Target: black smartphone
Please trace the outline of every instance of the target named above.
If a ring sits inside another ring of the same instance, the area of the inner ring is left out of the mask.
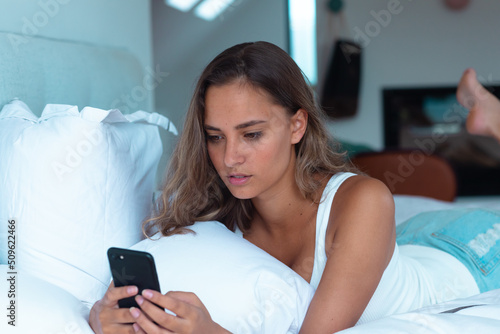
[[[112,247],[107,250],[107,253],[111,272],[115,287],[119,287],[129,285],[137,285],[140,295],[145,288],[161,292],[155,264],[153,256],[149,253],[141,251]],[[120,308],[138,307],[135,296],[119,300],[118,303]]]

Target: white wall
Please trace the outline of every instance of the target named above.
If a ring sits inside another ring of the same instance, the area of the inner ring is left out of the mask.
[[[487,0],[473,0],[464,11],[456,12],[446,9],[441,0],[414,1],[408,0],[345,0],[345,20],[351,37],[358,39],[364,47],[360,107],[355,118],[343,121],[336,121],[329,124],[331,130],[337,137],[348,141],[367,144],[375,148],[383,148],[383,124],[381,89],[385,87],[456,85],[464,69],[468,67],[474,67],[479,75],[494,82],[500,82],[500,2]],[[394,11],[401,13],[393,15],[382,24],[378,23],[371,11],[379,12],[388,9],[389,4],[398,5]],[[369,39],[363,38],[356,28],[362,31]],[[318,11],[322,5],[324,1],[318,1]]]
[[[481,76],[500,83],[500,67],[496,60],[500,58],[500,43],[497,37],[500,26],[500,1],[475,0],[463,11],[455,12],[446,8],[441,0],[416,1],[408,0],[344,0],[344,14],[345,30],[339,34],[358,39],[363,46],[363,67],[360,103],[357,117],[347,120],[331,121],[328,125],[334,135],[345,141],[367,144],[376,149],[383,148],[383,122],[381,92],[382,87],[456,85],[464,69],[473,66]],[[218,53],[228,46],[245,41],[263,39],[276,43],[286,49],[288,42],[286,0],[241,0],[220,19],[207,23],[188,13],[182,13],[164,5],[163,0],[153,0],[154,49],[154,62],[170,74],[157,90],[156,97],[157,109],[168,116],[180,127],[197,78],[204,66]],[[390,21],[379,23],[371,12],[387,11],[390,5],[396,6],[398,14],[391,14]],[[317,0],[318,22],[325,22],[324,0]],[[339,17],[335,17],[332,26],[319,27],[320,32],[329,31],[339,23]],[[369,40],[359,36],[358,30],[364,31]],[[380,31],[366,29],[375,29],[378,25]]]
[[[106,45],[126,48],[137,57],[144,67],[152,65],[152,45],[150,0],[34,0],[0,0],[0,31],[13,32],[30,36],[39,36],[57,39],[77,41],[100,45]],[[149,105],[153,106],[153,91],[148,99],[152,100]]]
[[[220,17],[211,22],[204,21],[194,16],[192,12],[184,13],[167,6],[160,0],[153,0],[153,26],[154,50],[154,62],[170,74],[157,90],[156,97],[156,108],[169,117],[181,128],[196,81],[202,70],[214,57],[225,49],[235,44],[251,41],[264,40],[274,43],[287,50],[288,38],[286,0],[236,0],[232,6]]]

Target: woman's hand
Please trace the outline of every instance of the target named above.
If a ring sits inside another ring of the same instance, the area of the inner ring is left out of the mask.
[[[114,287],[113,281],[108,288],[103,298],[94,304],[90,312],[89,319],[89,323],[94,332],[98,334],[117,333],[117,334],[128,333],[135,333],[132,323],[135,321],[128,308],[118,308],[118,300],[136,295],[138,292],[138,288],[134,286]]]
[[[139,333],[173,333],[191,334],[200,333],[204,334],[219,333],[230,333],[212,320],[208,311],[200,300],[194,293],[186,292],[177,292],[171,291],[164,295],[156,291],[150,290],[144,290],[142,294],[135,298],[141,309],[131,308],[130,313],[135,321],[134,328]],[[177,316],[168,313],[156,306],[156,304],[175,313]]]

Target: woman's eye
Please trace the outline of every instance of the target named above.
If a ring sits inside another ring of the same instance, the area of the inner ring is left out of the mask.
[[[218,135],[208,135],[207,137],[208,141],[215,143],[220,141],[222,138],[222,136]]]
[[[245,136],[247,139],[254,140],[258,139],[262,136],[262,132],[251,132],[253,133],[249,133],[245,134]]]

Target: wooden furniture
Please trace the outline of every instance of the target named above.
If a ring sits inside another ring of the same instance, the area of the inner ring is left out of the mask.
[[[366,152],[358,154],[351,159],[354,164],[363,172],[372,177],[380,180],[386,184],[393,194],[424,196],[445,201],[453,201],[456,195],[457,184],[454,171],[446,160],[436,155],[429,155],[421,151],[415,150],[408,151],[399,150],[395,151]]]

